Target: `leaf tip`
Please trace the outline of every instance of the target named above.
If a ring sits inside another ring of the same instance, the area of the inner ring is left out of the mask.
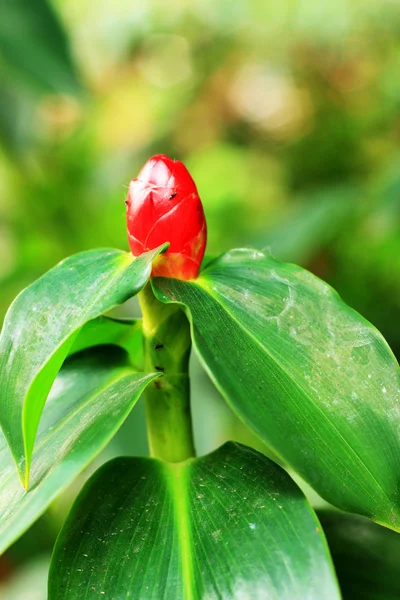
[[[23,489],[27,492],[29,488],[30,471],[29,467],[26,467],[26,465],[25,460],[21,466],[21,464],[17,465],[17,471],[19,480]]]

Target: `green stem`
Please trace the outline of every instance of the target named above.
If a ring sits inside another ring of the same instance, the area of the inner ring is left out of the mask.
[[[148,372],[155,371],[163,372],[163,376],[148,385],[144,393],[145,397],[147,429],[151,456],[171,462],[180,462],[195,456],[190,406],[189,360],[191,343],[189,323],[182,309],[177,305],[163,303],[156,299],[149,282],[139,295],[139,299],[142,310],[145,358],[145,368]]]

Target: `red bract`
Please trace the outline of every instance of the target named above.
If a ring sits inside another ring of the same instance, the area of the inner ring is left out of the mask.
[[[133,255],[137,256],[166,242],[170,243],[168,250],[153,262],[152,276],[164,276],[188,280],[197,277],[206,246],[206,224],[202,205],[195,183],[183,163],[171,159],[164,155],[155,155],[144,165],[137,178],[131,181],[127,201],[127,223],[129,243]]]

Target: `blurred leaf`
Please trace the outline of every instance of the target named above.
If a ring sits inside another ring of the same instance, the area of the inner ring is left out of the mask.
[[[296,205],[292,214],[263,237],[262,244],[275,256],[281,260],[305,264],[321,247],[329,242],[354,218],[355,210],[354,201],[359,193],[356,188],[345,187],[332,190],[324,190],[312,195],[307,201],[303,201]]]
[[[47,0],[0,0],[0,56],[5,66],[9,68],[16,77],[26,82],[30,87],[37,88],[41,91],[54,92],[75,93],[80,90],[80,85],[71,55],[67,37],[59,20]]]
[[[323,535],[315,516],[301,492],[282,469],[254,450],[231,442],[209,455],[178,464],[166,463],[153,459],[119,458],[106,464],[94,474],[81,492],[59,537],[54,551],[49,580],[49,600],[78,597],[84,588],[111,598],[185,599],[204,598],[238,599],[243,598],[287,600],[307,598],[331,600],[339,598],[335,577]]]
[[[52,501],[105,446],[119,428],[135,404],[146,385],[157,375],[134,372],[124,351],[113,347],[102,348],[81,353],[67,359],[53,386],[43,412],[33,455],[30,491],[26,492],[21,487],[12,456],[4,436],[0,433],[0,552],[2,552],[30,526],[46,509]]]
[[[10,152],[17,153],[29,142],[30,136],[31,124],[33,119],[34,107],[32,100],[28,94],[21,94],[14,86],[10,85],[2,79],[0,86],[0,140],[4,147]],[[0,70],[0,75],[4,74]]]
[[[151,281],[161,301],[182,303],[188,307],[195,345],[210,376],[236,412],[283,460],[295,470],[327,501],[345,510],[365,515],[391,528],[400,530],[400,510],[398,492],[400,465],[400,456],[398,451],[400,375],[398,364],[382,336],[374,327],[344,303],[332,288],[308,272],[294,265],[278,262],[266,254],[251,250],[236,250],[224,255],[208,266],[195,281],[186,282],[158,277]]]
[[[400,535],[361,517],[334,512],[320,511],[319,517],[327,538],[343,595],[344,600],[398,600],[400,596]]]
[[[134,259],[131,254],[119,250],[101,249],[80,253],[64,260],[19,294],[11,306],[6,316],[0,338],[0,403],[1,407],[0,422],[16,462],[23,485],[28,486],[31,457],[36,433],[43,406],[52,384],[80,329],[85,323],[132,297],[144,286],[150,274],[152,260],[160,251],[161,247]]]
[[[289,149],[286,158],[292,189],[307,189],[335,182],[335,184],[350,181],[355,175],[362,176],[362,148],[359,142],[359,133],[354,119],[331,98],[331,91],[329,85],[320,86],[318,73],[313,91],[314,109],[314,127],[304,135],[299,137]],[[314,87],[311,83],[310,88]]]
[[[400,314],[400,193],[399,158],[397,154],[395,159],[369,190],[370,200],[367,211],[363,211],[363,217],[356,222],[350,230],[344,230],[332,249],[334,253],[334,267],[330,273],[330,282],[341,290],[341,294],[382,331],[395,354],[400,357],[400,332],[398,315]]]

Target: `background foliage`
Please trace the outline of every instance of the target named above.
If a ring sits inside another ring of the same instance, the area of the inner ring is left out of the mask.
[[[372,3],[349,0],[335,2],[302,0],[292,3],[268,3],[258,0],[237,0],[234,4],[221,0],[150,1],[134,4],[128,1],[54,0],[51,5],[44,0],[0,0],[0,321],[15,294],[65,256],[94,247],[109,246],[127,249],[123,205],[127,184],[150,154],[162,152],[185,161],[195,178],[208,216],[210,255],[240,246],[268,247],[277,258],[301,264],[332,284],[347,302],[381,329],[398,358],[400,354],[400,83],[400,8],[389,0]],[[0,597],[21,599],[25,579],[30,582],[26,598],[42,599],[48,554],[62,520],[86,474],[48,511],[37,529],[30,532],[1,559],[0,574],[4,582]],[[260,444],[236,421],[194,361],[193,366],[194,414],[198,449],[202,454],[231,437],[260,448]],[[114,455],[147,453],[140,405],[96,465]],[[127,307],[125,314],[137,315],[136,304]]]

